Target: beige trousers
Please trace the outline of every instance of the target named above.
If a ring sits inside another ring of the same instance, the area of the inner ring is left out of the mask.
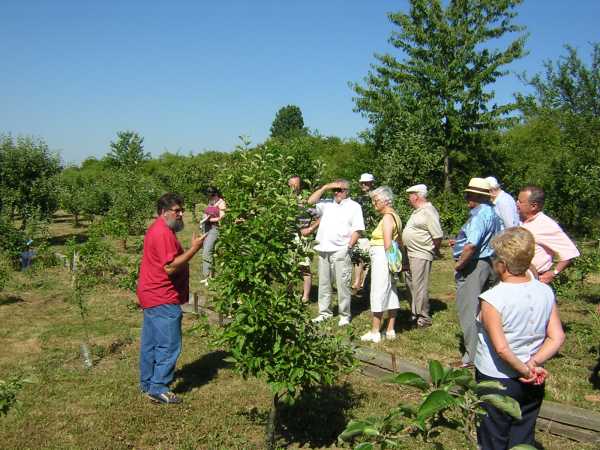
[[[432,261],[413,257],[409,257],[409,262],[410,272],[405,272],[405,280],[411,296],[411,308],[413,317],[418,321],[419,325],[428,324],[432,323],[429,311],[429,298],[428,294],[429,284],[429,277],[432,265]]]

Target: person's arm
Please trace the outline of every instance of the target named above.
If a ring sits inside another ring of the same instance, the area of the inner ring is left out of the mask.
[[[175,273],[185,267],[194,255],[202,248],[203,242],[206,236],[205,234],[199,237],[193,232],[191,241],[191,245],[189,249],[183,253],[177,256],[170,262],[163,267],[165,271],[169,276]]]
[[[332,182],[324,185],[311,194],[307,200],[308,205],[309,204],[317,204],[325,192],[326,191],[332,189],[339,188],[345,186],[341,186],[341,183]]]
[[[350,240],[348,244],[348,248],[349,250],[352,249],[360,237],[361,236],[361,232],[359,231],[354,231],[351,236]]]
[[[471,243],[467,243],[463,248],[463,250],[460,256],[455,265],[455,270],[458,271],[462,270],[469,262],[471,260],[477,249],[477,247]]]
[[[432,240],[434,247],[433,252],[435,256],[440,257],[442,256],[440,250],[442,239],[443,238],[434,238],[436,239],[432,239]]]
[[[546,337],[540,349],[532,357],[528,363],[535,367],[543,365],[546,361],[556,354],[564,342],[565,336],[560,319],[556,304],[554,303],[546,331]]]
[[[549,270],[545,272],[539,276],[539,281],[540,281],[546,284],[550,284],[558,274],[564,270],[572,264],[573,259],[569,259],[558,262],[553,270]]]
[[[314,233],[314,232],[318,227],[320,223],[320,218],[318,218],[312,222],[308,227],[300,229],[300,234],[305,237],[310,235]]]
[[[383,229],[384,249],[388,251],[392,244],[392,240],[393,230],[395,225],[394,222],[394,218],[389,214],[385,214],[383,218]]]
[[[484,300],[480,298],[480,320],[489,338],[493,348],[499,357],[513,369],[525,380],[532,380],[528,382],[533,382],[532,378],[535,378],[535,371],[516,357],[509,345],[503,330],[500,313],[490,304]]]

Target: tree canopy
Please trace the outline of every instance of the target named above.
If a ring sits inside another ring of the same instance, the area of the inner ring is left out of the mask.
[[[506,122],[503,115],[516,108],[514,104],[499,105],[493,102],[494,93],[490,86],[506,72],[504,67],[524,54],[525,35],[519,35],[503,49],[491,49],[490,42],[506,35],[523,31],[523,27],[513,24],[514,9],[523,0],[450,0],[445,7],[441,0],[410,0],[409,12],[389,13],[390,20],[398,29],[392,32],[388,42],[401,52],[401,59],[389,53],[375,55],[378,62],[366,78],[364,85],[354,83],[356,109],[365,115],[372,126],[369,136],[377,151],[385,153],[399,144],[398,139],[408,132],[418,143],[422,140],[436,163],[428,175],[443,182],[444,190],[450,190],[452,179],[463,171],[470,172],[474,163],[484,150],[485,140],[481,133],[487,130],[496,130]],[[416,161],[424,160],[424,156],[419,156]]]
[[[304,127],[304,122],[301,109],[295,105],[287,105],[287,106],[280,108],[276,115],[271,127],[271,137],[278,138],[287,138],[304,134],[306,134],[306,130]]]

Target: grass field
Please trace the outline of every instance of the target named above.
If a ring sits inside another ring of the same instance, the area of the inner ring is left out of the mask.
[[[212,329],[196,326],[195,318],[184,316],[184,349],[178,364],[174,389],[185,401],[179,406],[153,405],[137,389],[139,336],[142,316],[136,307],[134,294],[108,285],[97,287],[89,297],[89,320],[83,324],[77,310],[69,302],[69,275],[64,268],[57,267],[16,274],[0,297],[0,380],[19,374],[32,380],[19,394],[21,404],[0,420],[0,448],[13,449],[37,448],[160,449],[263,449],[263,431],[271,396],[265,384],[256,379],[242,380],[224,360],[226,353],[211,344]],[[308,394],[294,406],[283,410],[279,444],[282,448],[336,448],[336,438],[349,419],[381,415],[400,400],[415,400],[418,396],[413,390],[383,383],[356,372],[341,379],[337,386]],[[584,401],[584,395],[595,392],[589,382],[587,366],[595,363],[598,355],[588,350],[598,344],[598,317],[589,313],[598,292],[597,285],[586,286],[581,298],[560,303],[568,337],[564,352],[548,366],[552,374],[548,389],[548,398],[598,410],[598,405]],[[447,259],[435,262],[432,293],[435,310],[433,327],[423,330],[408,329],[406,319],[398,322],[398,341],[378,345],[422,365],[432,358],[447,362],[458,357],[458,329],[454,310],[452,273]],[[458,432],[450,431],[436,438],[436,443],[411,443],[409,448],[464,449],[464,441]],[[540,443],[547,449],[582,449],[590,447],[538,432]],[[53,242],[59,250],[66,236],[85,233],[85,228],[73,229],[69,222],[61,221],[52,226]],[[353,302],[357,315],[352,325],[358,335],[368,328],[369,312],[363,299],[357,297]],[[84,369],[78,347],[86,338],[92,346],[94,365],[90,370]],[[198,288],[199,260],[192,263],[193,288]],[[408,306],[404,302],[402,318],[407,319]],[[189,228],[180,236],[188,242]]]

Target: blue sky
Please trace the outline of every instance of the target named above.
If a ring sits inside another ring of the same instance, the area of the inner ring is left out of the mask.
[[[373,53],[394,50],[386,42],[392,28],[385,13],[407,9],[407,1],[372,0],[270,1],[127,1],[1,0],[0,11],[0,133],[41,137],[68,162],[79,162],[87,157],[105,155],[118,130],[135,130],[145,138],[145,149],[155,155],[167,151],[188,153],[206,150],[230,150],[237,144],[239,135],[249,135],[253,143],[264,142],[277,109],[288,104],[296,104],[303,110],[305,125],[326,135],[354,138],[368,124],[354,111],[349,81],[361,81],[374,61]],[[573,44],[587,60],[591,49],[589,42],[600,41],[600,0],[525,0],[516,22],[527,26],[529,55],[513,64],[509,70],[532,74],[542,70],[542,61],[564,55],[563,44]],[[511,100],[513,92],[525,89],[513,75],[496,84],[497,101]]]

